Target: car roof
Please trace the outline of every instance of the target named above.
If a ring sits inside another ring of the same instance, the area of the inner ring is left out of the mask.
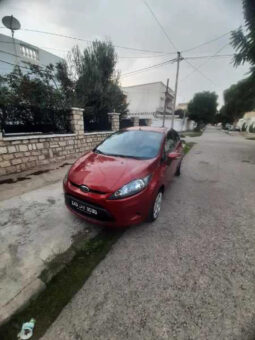
[[[166,127],[159,127],[143,126],[133,126],[135,127],[131,127],[124,129],[126,130],[130,130],[147,131],[158,132],[163,134],[167,134],[168,130]]]

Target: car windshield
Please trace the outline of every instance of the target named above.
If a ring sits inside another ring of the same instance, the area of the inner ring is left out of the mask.
[[[159,151],[163,135],[159,132],[136,130],[126,130],[115,133],[108,138],[94,150],[94,152],[114,156],[127,157],[141,159],[148,159],[156,157]]]

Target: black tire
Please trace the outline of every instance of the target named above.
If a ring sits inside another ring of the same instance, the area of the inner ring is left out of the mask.
[[[158,217],[160,213],[162,200],[163,195],[163,191],[161,188],[158,192],[156,197],[155,200],[154,200],[150,210],[148,218],[148,222],[152,222],[156,220]],[[158,200],[160,199],[160,206],[159,210],[156,215],[155,213],[155,205],[157,201]]]
[[[177,168],[175,174],[175,176],[180,176],[181,174],[181,161]]]

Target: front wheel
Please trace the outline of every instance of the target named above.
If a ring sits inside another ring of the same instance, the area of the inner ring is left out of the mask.
[[[158,218],[159,214],[160,214],[162,201],[163,195],[162,191],[160,190],[157,195],[151,209],[149,217],[149,221],[154,221]]]

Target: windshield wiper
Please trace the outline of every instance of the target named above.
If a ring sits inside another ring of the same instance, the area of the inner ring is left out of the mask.
[[[136,159],[143,159],[140,157],[138,157],[130,155],[115,154],[107,154],[107,155],[115,157],[129,158]]]
[[[96,149],[95,148],[94,153],[106,155],[106,154],[98,149]]]

